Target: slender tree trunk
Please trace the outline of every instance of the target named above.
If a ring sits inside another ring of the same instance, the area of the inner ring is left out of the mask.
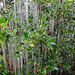
[[[5,43],[2,44],[2,45],[3,57],[3,62],[7,73],[7,68],[6,57],[6,52],[5,47]]]

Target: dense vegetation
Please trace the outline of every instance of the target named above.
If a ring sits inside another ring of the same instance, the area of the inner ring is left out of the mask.
[[[66,1],[60,0],[27,0],[23,1],[19,0],[6,0],[6,2],[4,2],[4,7],[0,1],[0,75],[39,75],[75,75],[75,20],[75,1],[71,0],[64,0]]]

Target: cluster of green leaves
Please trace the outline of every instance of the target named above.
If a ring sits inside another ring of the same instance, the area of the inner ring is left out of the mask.
[[[60,62],[59,55],[60,54],[56,55],[58,54],[55,54],[59,52],[56,50],[54,50],[54,46],[56,45],[54,41],[56,40],[56,37],[52,37],[47,35],[47,30],[48,32],[47,27],[49,26],[50,28],[50,26],[46,21],[47,19],[48,18],[43,15],[45,14],[41,14],[39,17],[40,22],[37,24],[36,24],[34,29],[33,30],[33,26],[29,26],[29,28],[26,23],[24,26],[25,28],[23,29],[25,29],[23,34],[21,36],[17,36],[18,39],[17,42],[20,43],[17,47],[17,50],[15,54],[15,60],[16,58],[16,57],[22,55],[20,53],[24,51],[26,52],[27,50],[29,53],[28,58],[29,62],[28,60],[28,65],[31,65],[29,64],[34,63],[34,65],[36,65],[34,68],[37,67],[38,70],[43,71],[41,73],[39,72],[38,74],[44,74],[44,72],[46,69],[44,71],[44,67],[49,68],[50,71],[57,70],[58,70],[56,61],[58,61],[59,60]],[[43,44],[43,46],[45,46],[41,51],[41,44]],[[34,58],[32,60],[32,51],[33,53]],[[37,66],[37,63],[39,63],[40,60],[40,66]],[[46,56],[44,56],[45,54],[43,53],[47,52]],[[47,49],[47,50],[44,49],[46,46]],[[38,51],[40,54],[41,55],[38,55]],[[33,71],[34,73],[34,70]]]
[[[0,16],[0,43],[2,44],[5,40],[9,42],[9,43],[13,43],[13,42],[10,38],[16,33],[16,29],[11,30],[7,25],[9,21],[12,17],[11,18],[11,14],[10,13],[6,22],[5,18],[1,15]]]
[[[15,42],[12,41],[12,38],[14,35],[16,31],[15,29],[13,30],[10,29],[7,25],[10,19],[10,16],[7,21],[7,23],[5,19],[1,14],[0,17],[0,47],[1,45],[1,44],[6,43],[4,42],[9,43],[11,44]],[[9,75],[11,72],[11,75],[14,75],[14,73],[7,70],[7,73],[6,70],[3,64],[3,57],[4,56],[0,55],[0,75]],[[0,48],[0,54],[1,52],[2,48],[1,50]]]
[[[39,19],[39,22],[38,23],[34,25],[32,20],[34,16],[30,15],[28,20],[31,25],[29,26],[28,27],[26,23],[27,22],[23,23],[24,27],[24,33],[19,36],[16,32],[17,29],[17,31],[19,34],[20,32],[20,28],[16,29],[13,30],[8,30],[10,29],[4,28],[6,27],[9,20],[8,19],[6,23],[4,16],[0,16],[0,43],[2,44],[4,41],[5,40],[9,43],[11,44],[15,42],[15,41],[13,42],[11,38],[15,35],[12,34],[16,33],[16,35],[17,39],[16,43],[18,43],[17,50],[14,55],[15,55],[15,59],[20,56],[21,56],[22,51],[23,52],[27,52],[28,50],[28,61],[29,59],[28,63],[28,67],[32,62],[34,65],[35,66],[32,68],[33,72],[33,73],[31,73],[29,70],[28,74],[30,74],[30,73],[35,75],[37,74],[38,75],[45,75],[48,68],[50,72],[57,70],[64,71],[68,70],[69,71],[70,67],[71,69],[70,65],[72,62],[69,63],[68,61],[72,61],[73,59],[73,54],[75,53],[74,50],[75,46],[74,48],[74,41],[75,41],[73,37],[71,40],[68,35],[71,35],[74,33],[75,33],[74,29],[68,28],[68,24],[70,24],[70,27],[72,27],[74,23],[75,22],[71,20],[75,20],[74,19],[72,12],[75,10],[73,9],[72,8],[74,4],[73,3],[75,2],[68,0],[66,2],[62,3],[61,2],[59,3],[60,0],[34,0],[35,2],[36,3],[41,5],[41,11],[44,12],[38,15]],[[54,19],[55,23],[55,32],[56,30],[59,35],[60,33],[60,37],[57,41],[58,35],[56,37],[50,36],[47,35],[47,34],[48,29],[46,28],[51,26],[49,21],[50,19]],[[36,72],[35,74],[33,69],[34,68],[37,68]],[[32,52],[34,57],[32,60]],[[63,18],[63,19],[61,22],[60,19]],[[40,46],[43,45],[42,47],[44,48],[41,48]],[[52,2],[51,3],[51,4],[48,3]],[[37,63],[41,62],[40,63],[40,64]],[[46,51],[46,56],[45,54]],[[31,69],[30,66],[29,68]],[[67,35],[65,34],[69,34]],[[0,66],[2,66],[1,64]],[[24,66],[26,66],[25,64]]]
[[[58,16],[57,14],[57,20],[56,18],[57,22],[57,25],[56,23],[55,28],[57,31],[59,35],[60,33],[60,38],[57,40],[60,42],[56,45],[58,45],[58,48],[56,49],[58,49],[60,54],[60,58],[62,61],[62,66],[60,68],[61,71],[63,71],[66,70],[64,71],[68,70],[69,71],[71,67],[71,65],[69,65],[73,62],[74,52],[74,43],[75,45],[74,40],[71,40],[75,38],[73,37],[70,38],[69,36],[73,36],[71,35],[75,33],[74,29],[71,29],[71,27],[74,27],[74,20],[73,22],[74,18],[71,16],[74,16],[74,12],[73,14],[74,8],[73,10],[74,2],[72,1],[67,1],[62,4],[61,2],[60,6],[59,6],[57,11],[62,10],[59,14]],[[64,20],[60,21],[61,17],[63,19]],[[69,24],[69,28],[68,26]],[[58,36],[56,37],[58,38]]]
[[[29,52],[29,56],[28,57],[29,61],[28,64],[34,63],[35,66],[38,62],[39,64],[39,59],[41,60],[41,64],[38,67],[36,66],[38,69],[38,73],[36,74],[44,74],[42,75],[46,74],[47,69],[51,70],[49,71],[51,72],[57,70],[64,71],[68,70],[68,72],[71,67],[70,68],[70,63],[68,63],[68,60],[71,61],[70,59],[72,59],[71,56],[73,57],[74,49],[74,44],[73,46],[70,44],[74,43],[70,40],[69,42],[69,39],[67,35],[66,36],[62,36],[65,35],[67,32],[69,35],[74,33],[74,30],[72,30],[72,33],[68,28],[67,30],[67,25],[68,23],[71,24],[70,26],[74,24],[74,22],[71,22],[72,18],[71,16],[73,15],[72,13],[73,9],[71,9],[73,4],[74,3],[68,0],[62,4],[61,1],[59,4],[59,0],[57,1],[52,1],[52,2],[51,5],[46,4],[51,2],[51,1],[46,0],[42,1],[38,0],[37,1],[36,3],[40,3],[41,5],[41,10],[43,13],[38,15],[39,19],[39,23],[37,23],[33,28],[33,23],[32,19],[33,17],[31,14],[29,17],[29,23],[30,23],[32,24],[28,27],[25,21],[24,25],[23,23],[24,27],[24,32],[20,37],[19,36],[16,36],[20,38],[17,39],[19,40],[16,40],[20,43],[24,43],[17,46],[17,50],[15,54],[18,56],[20,56],[20,52],[27,51]],[[57,41],[56,38],[59,36],[54,37],[48,36],[47,33],[48,30],[47,29],[48,25],[49,27],[51,26],[49,22],[50,19],[54,19],[56,23],[55,24],[55,32],[56,30],[59,34],[60,32],[60,37]],[[41,49],[39,45],[41,45],[42,44],[43,42],[43,45],[48,49],[45,59],[44,57],[45,49],[42,53],[41,50]],[[34,56],[33,61],[32,58],[32,54],[31,56],[32,51]],[[60,18],[63,18],[64,21],[60,21]],[[38,52],[40,52],[40,56],[39,57]],[[64,37],[62,40],[61,37]],[[55,44],[54,41],[56,40],[56,42]],[[58,42],[59,40],[59,43],[57,43]],[[60,25],[60,29],[59,27]],[[44,68],[45,67],[47,68]]]

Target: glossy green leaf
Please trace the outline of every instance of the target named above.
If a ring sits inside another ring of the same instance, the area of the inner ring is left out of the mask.
[[[3,24],[7,23],[6,22],[4,17],[0,15],[0,25]]]
[[[4,40],[0,39],[0,44],[3,44],[4,42]]]
[[[51,44],[52,45],[56,45],[53,41]]]
[[[29,33],[25,32],[24,33],[25,38],[28,38],[28,34]]]
[[[54,42],[56,39],[56,37],[52,37],[48,40],[51,42]]]
[[[53,67],[54,70],[60,70],[56,67]]]
[[[16,51],[16,54],[19,54],[19,51]]]
[[[7,26],[7,23],[1,23],[0,26],[3,27]]]
[[[6,36],[6,32],[4,32],[3,31],[2,36]]]

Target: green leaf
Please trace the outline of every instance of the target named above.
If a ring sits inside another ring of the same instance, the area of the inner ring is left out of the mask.
[[[16,54],[19,54],[19,51],[16,51]]]
[[[30,44],[31,47],[34,47],[34,45],[32,41]]]
[[[53,50],[53,46],[51,45],[50,44],[50,49]]]
[[[2,68],[2,63],[0,63],[0,68]]]
[[[6,36],[6,32],[4,32],[3,31],[2,36]]]
[[[56,45],[53,41],[51,44],[52,45]]]
[[[46,75],[46,70],[45,68],[43,73],[45,74],[43,75]]]
[[[18,57],[15,55],[14,58],[15,59]]]
[[[60,70],[56,67],[53,67],[54,70]]]
[[[29,39],[23,39],[24,44],[25,43],[28,43],[29,41]]]
[[[0,40],[0,44],[3,44],[4,42],[1,38]]]
[[[0,15],[0,24],[3,24],[1,23],[5,24],[6,22],[4,17]]]
[[[0,30],[0,35],[2,35],[2,32]]]
[[[15,29],[13,29],[12,32],[14,34],[18,31]]]
[[[0,26],[2,27],[4,27],[8,24],[6,23],[1,23]]]
[[[49,66],[49,71],[52,72],[52,68],[50,67]]]
[[[28,35],[25,31],[24,34],[25,38],[28,38]]]
[[[50,0],[44,0],[47,1],[49,3],[52,1]]]
[[[56,37],[52,37],[48,40],[51,42],[54,42],[56,39]]]

